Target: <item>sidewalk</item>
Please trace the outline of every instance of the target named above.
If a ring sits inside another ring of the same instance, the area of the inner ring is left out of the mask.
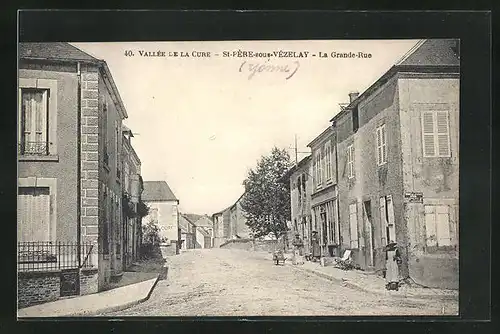
[[[341,284],[347,287],[361,291],[380,294],[387,296],[407,298],[428,299],[458,300],[458,290],[448,290],[433,288],[426,288],[415,285],[411,285],[403,284],[398,291],[390,291],[385,289],[385,279],[377,275],[356,270],[349,270],[347,271],[331,266],[322,267],[319,262],[313,262],[307,261],[302,265],[292,265],[291,258],[285,265],[292,267],[295,269],[315,274],[322,277]]]
[[[88,295],[62,299],[53,302],[45,303],[25,308],[18,309],[18,318],[45,317],[95,316],[104,313],[119,311],[130,307],[140,303],[148,299],[157,283],[161,279],[166,278],[168,266],[164,265],[162,270],[158,270],[158,264],[153,261],[150,263],[146,262],[136,264],[132,267],[137,272],[125,272],[123,277],[119,282],[111,284],[110,290]]]

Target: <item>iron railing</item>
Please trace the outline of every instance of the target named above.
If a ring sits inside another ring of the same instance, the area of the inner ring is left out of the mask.
[[[45,141],[39,142],[35,142],[27,141],[19,144],[18,151],[19,154],[24,155],[48,155],[48,143]]]
[[[90,243],[83,243],[79,245],[75,242],[54,242],[36,241],[34,242],[18,242],[18,256],[17,265],[18,271],[55,271],[65,269],[92,268],[93,266],[91,253],[94,249],[94,245]]]

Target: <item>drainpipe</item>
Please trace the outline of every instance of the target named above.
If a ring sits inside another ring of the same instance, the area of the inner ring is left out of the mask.
[[[77,88],[77,249],[78,263],[80,269],[81,267],[81,208],[81,73],[80,62],[77,62],[77,77],[78,81]]]
[[[335,121],[332,125],[333,128],[335,133],[335,166],[336,176],[335,174],[336,182],[336,200],[337,208],[336,212],[337,216],[337,228],[339,247],[338,246],[339,254],[339,255],[342,254],[342,243],[340,229],[340,214],[339,193],[338,189],[339,185],[339,178],[338,173],[339,175],[338,166],[338,134],[337,129]]]

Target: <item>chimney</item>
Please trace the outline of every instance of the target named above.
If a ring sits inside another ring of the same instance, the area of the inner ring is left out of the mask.
[[[350,102],[354,101],[359,95],[359,92],[355,92],[357,91],[353,92],[350,92],[349,95]]]

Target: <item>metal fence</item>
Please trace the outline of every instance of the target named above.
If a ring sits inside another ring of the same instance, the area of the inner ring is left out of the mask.
[[[89,243],[83,243],[79,244],[75,242],[47,242],[38,241],[34,242],[18,242],[18,252],[17,265],[18,271],[55,271],[65,269],[89,268],[93,267],[92,258],[92,252],[96,250],[93,244]]]

